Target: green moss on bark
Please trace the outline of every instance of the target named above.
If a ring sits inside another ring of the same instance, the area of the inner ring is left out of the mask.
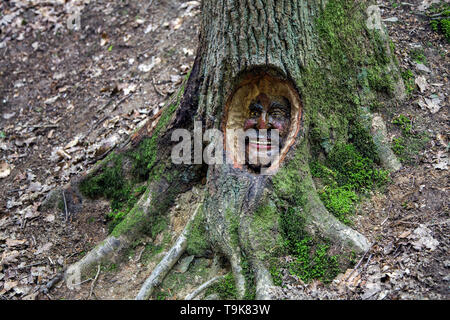
[[[306,122],[310,127],[310,135],[311,149],[316,156],[324,151],[326,155],[334,144],[347,142],[351,135],[349,131],[353,124],[358,122],[361,106],[371,106],[375,101],[393,97],[396,86],[396,82],[401,81],[396,73],[395,59],[389,47],[389,43],[380,30],[369,30],[366,25],[366,3],[347,0],[334,0],[327,3],[326,7],[316,21],[316,29],[319,36],[321,61],[315,62],[307,66],[303,76],[298,85],[304,104],[306,118]]]
[[[141,208],[133,208],[139,198],[145,190],[145,186],[139,185],[142,181],[159,181],[165,169],[165,163],[156,164],[159,142],[173,114],[178,107],[184,92],[184,85],[178,92],[176,99],[165,108],[151,136],[142,140],[137,148],[118,154],[114,152],[98,165],[98,169],[82,180],[80,184],[80,190],[83,195],[90,198],[104,197],[111,202],[111,213],[107,215],[110,220],[110,232],[116,236],[132,230],[138,225],[143,225],[137,230],[144,230],[150,234],[158,233],[168,223],[160,213],[167,211],[174,199],[173,193],[178,189],[173,187],[164,201],[153,201],[151,217],[145,214]],[[177,170],[172,170],[163,177],[169,182],[178,174]],[[131,162],[131,174],[124,172],[124,161]],[[148,221],[143,221],[144,218],[151,221],[151,227],[144,227]]]
[[[328,245],[325,240],[307,234],[304,227],[310,210],[318,209],[310,204],[308,195],[316,192],[314,185],[308,178],[311,173],[316,179],[320,199],[328,210],[344,223],[350,224],[349,216],[355,211],[355,206],[359,198],[358,192],[371,190],[385,183],[388,177],[388,172],[380,169],[377,148],[369,131],[370,123],[365,123],[366,110],[375,105],[383,105],[380,101],[389,100],[394,96],[400,78],[397,74],[396,59],[386,35],[381,30],[369,30],[366,25],[366,13],[367,3],[348,0],[330,0],[317,19],[315,24],[320,50],[320,58],[306,65],[296,83],[302,100],[303,110],[303,133],[293,155],[287,159],[278,172],[272,179],[273,185],[272,199],[275,207],[269,207],[265,204],[255,211],[255,223],[251,229],[263,230],[264,222],[256,220],[264,216],[279,215],[278,227],[284,242],[284,254],[289,253],[298,257],[291,269],[304,280],[317,279],[328,281],[338,273],[338,262],[347,258],[328,255]],[[276,255],[268,256],[270,274],[280,276]],[[309,137],[306,142],[303,137]]]
[[[158,170],[151,171],[155,164],[157,157],[157,153],[161,136],[161,134],[167,126],[173,114],[178,107],[184,92],[184,87],[181,87],[177,94],[176,101],[165,108],[153,132],[152,136],[143,140],[137,149],[129,154],[133,162],[133,175],[141,179],[157,180],[159,177]]]
[[[189,232],[188,231],[189,236],[187,240],[187,245],[186,252],[190,255],[194,255],[198,257],[204,255],[210,247],[207,234],[206,228],[206,220],[203,213],[202,208],[200,208],[198,213],[191,225]]]
[[[207,289],[205,293],[205,297],[214,293],[216,293],[219,297],[219,299],[224,300],[233,300],[237,299],[238,296],[234,278],[232,273],[228,273],[222,280],[213,285]]]

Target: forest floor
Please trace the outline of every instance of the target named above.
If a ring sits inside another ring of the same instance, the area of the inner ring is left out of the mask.
[[[93,165],[95,159],[105,154],[134,130],[148,117],[156,113],[177,89],[193,63],[197,44],[200,15],[198,1],[167,0],[163,1],[120,1],[104,0],[75,2],[84,4],[77,7],[63,1],[30,1],[13,0],[0,2],[0,191],[0,299],[132,299],[152,267],[140,262],[142,251],[137,250],[130,261],[135,261],[132,269],[123,268],[119,273],[101,269],[92,291],[92,281],[83,284],[80,291],[69,291],[62,282],[47,293],[38,290],[68,265],[76,261],[107,235],[106,215],[110,210],[107,202],[98,201],[90,207],[76,214],[59,209],[42,212],[38,208],[50,191],[63,186]],[[400,66],[411,86],[409,97],[393,110],[382,112],[392,139],[404,157],[404,167],[391,176],[391,182],[384,190],[374,193],[362,202],[354,218],[355,228],[367,236],[373,245],[354,269],[347,270],[328,286],[316,281],[306,284],[288,274],[284,274],[283,285],[274,292],[274,298],[287,299],[449,299],[450,272],[448,146],[450,132],[448,118],[449,92],[449,46],[444,36],[431,30],[426,6],[430,1],[410,1],[405,2],[379,1],[384,22],[395,47]],[[74,29],[67,22],[79,8],[81,29]],[[408,118],[411,125],[407,133],[394,123],[401,116]],[[190,207],[196,195],[188,195],[183,201]],[[412,142],[426,139],[420,149]],[[173,214],[184,222],[183,214]],[[110,290],[111,283],[120,290]]]

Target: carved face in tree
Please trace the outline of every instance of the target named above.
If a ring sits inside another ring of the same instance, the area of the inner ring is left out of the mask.
[[[298,95],[288,81],[279,79],[266,74],[259,74],[244,79],[227,102],[224,126],[227,154],[232,160],[235,167],[245,167],[255,173],[262,173],[261,169],[265,168],[265,174],[274,172],[286,154],[289,148],[294,142],[300,128],[301,106]]]
[[[285,143],[290,126],[291,120],[291,107],[288,99],[282,96],[271,96],[261,93],[252,101],[248,107],[248,117],[244,123],[244,132],[247,133],[245,150],[246,154],[246,164],[255,171],[259,171],[261,167],[269,167],[275,154],[279,154]],[[277,131],[279,139],[273,141],[275,130]]]

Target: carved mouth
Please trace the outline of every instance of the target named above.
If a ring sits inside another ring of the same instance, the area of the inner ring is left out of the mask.
[[[250,139],[249,141],[249,145],[251,148],[268,150],[272,149],[272,146],[271,139],[267,139],[262,138],[258,139]]]

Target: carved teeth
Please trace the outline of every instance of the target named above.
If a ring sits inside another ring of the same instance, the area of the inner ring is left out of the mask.
[[[250,140],[250,143],[254,144],[265,145],[271,145],[271,141],[265,140]]]

